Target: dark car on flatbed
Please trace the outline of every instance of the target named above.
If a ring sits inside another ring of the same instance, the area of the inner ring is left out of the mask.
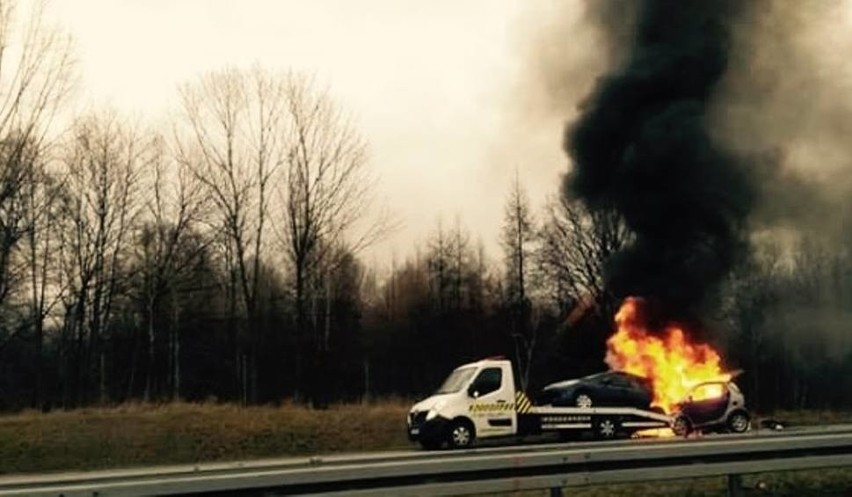
[[[653,387],[649,379],[621,371],[608,371],[576,379],[562,381],[546,385],[537,397],[537,402],[541,405],[564,406],[587,408],[606,406],[634,407],[638,409],[649,410],[653,399]]]

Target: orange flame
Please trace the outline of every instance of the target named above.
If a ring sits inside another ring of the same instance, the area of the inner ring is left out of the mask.
[[[651,380],[654,391],[653,406],[658,406],[670,413],[674,405],[685,397],[691,388],[700,383],[708,381],[729,381],[732,375],[722,371],[720,355],[710,346],[703,343],[690,343],[683,330],[678,325],[668,325],[660,332],[651,334],[642,319],[641,313],[642,299],[629,296],[624,302],[615,317],[617,332],[608,339],[606,362],[612,369],[625,371]]]

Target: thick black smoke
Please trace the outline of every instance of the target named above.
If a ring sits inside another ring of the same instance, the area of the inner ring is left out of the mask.
[[[638,4],[633,38],[617,34],[626,52],[616,70],[600,79],[577,122],[566,131],[565,148],[575,165],[565,184],[566,194],[583,199],[592,209],[614,209],[622,214],[636,241],[608,262],[606,278],[608,289],[621,298],[630,295],[645,297],[662,304],[669,319],[693,320],[745,249],[743,232],[755,195],[742,160],[716,144],[708,130],[708,109],[714,90],[727,69],[732,26],[741,14],[743,0],[647,0]],[[618,15],[617,10],[608,9],[610,15]]]

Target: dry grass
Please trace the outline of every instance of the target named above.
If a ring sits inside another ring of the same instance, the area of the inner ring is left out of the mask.
[[[0,417],[0,467],[3,473],[33,472],[199,462],[259,458],[318,453],[350,452],[411,447],[406,438],[404,422],[409,403],[388,402],[374,405],[339,405],[324,411],[295,406],[243,408],[231,405],[205,404],[127,405],[113,408],[89,409],[44,414],[28,412]]]

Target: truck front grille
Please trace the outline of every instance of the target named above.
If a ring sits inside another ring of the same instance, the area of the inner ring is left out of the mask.
[[[409,414],[409,422],[411,426],[417,426],[421,425],[426,422],[426,417],[429,411],[420,411],[418,412],[414,412]]]

